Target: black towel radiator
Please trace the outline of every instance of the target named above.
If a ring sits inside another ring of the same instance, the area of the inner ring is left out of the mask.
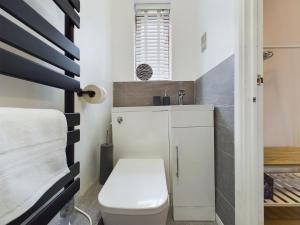
[[[75,177],[79,176],[80,168],[79,162],[74,163],[74,144],[80,141],[80,130],[74,128],[80,124],[80,114],[74,112],[74,93],[81,92],[80,83],[75,77],[80,77],[80,66],[74,59],[80,60],[80,53],[79,49],[74,43],[74,25],[79,29],[80,23],[80,19],[79,15],[80,7],[80,0],[53,0],[58,7],[65,13],[65,35],[59,31],[29,5],[22,0],[0,0],[0,8],[56,46],[63,50],[64,54],[53,48],[45,42],[18,26],[3,15],[0,15],[0,41],[35,57],[64,71],[64,73],[60,73],[46,67],[29,59],[1,48],[0,49],[0,75],[3,75],[65,90],[65,114],[68,125],[68,138],[66,151],[67,163],[70,169],[70,173],[63,177],[55,184],[27,211],[19,217],[7,225],[18,225],[22,224],[33,225],[44,225],[49,223],[55,216],[67,203],[71,201],[80,188],[80,179]]]

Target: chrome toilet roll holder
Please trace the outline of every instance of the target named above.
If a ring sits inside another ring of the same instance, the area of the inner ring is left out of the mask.
[[[95,91],[85,91],[81,89],[79,92],[77,92],[78,97],[83,97],[85,95],[90,95],[88,96],[92,98],[95,97],[96,94]]]
[[[99,104],[105,101],[107,93],[105,89],[103,87],[99,87],[96,85],[87,85],[86,87],[82,89],[82,88],[77,92],[77,96],[78,96],[80,101],[83,102],[91,104]]]

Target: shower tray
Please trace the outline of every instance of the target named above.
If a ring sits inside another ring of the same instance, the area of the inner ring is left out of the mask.
[[[268,173],[268,175],[274,179],[274,196],[272,200],[268,199],[264,199],[264,206],[267,207],[300,207],[300,173]]]

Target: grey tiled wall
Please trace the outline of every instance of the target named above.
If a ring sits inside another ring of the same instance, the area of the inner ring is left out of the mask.
[[[171,104],[173,105],[177,104],[177,94],[180,89],[184,89],[186,91],[186,95],[184,97],[184,105],[194,104],[194,81],[148,81],[144,82],[140,81],[138,82],[114,82],[113,87],[113,103],[114,107],[120,107],[143,106],[149,106],[153,105],[153,96],[163,96],[166,89],[168,94],[171,98]]]
[[[211,104],[215,105],[215,153],[216,187],[216,210],[218,215],[225,225],[235,225],[235,190],[234,167],[234,56],[231,56],[206,74],[198,79],[195,84],[195,94],[196,104]]]

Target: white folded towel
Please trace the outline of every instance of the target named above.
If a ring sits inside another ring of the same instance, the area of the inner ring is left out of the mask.
[[[6,224],[21,215],[36,203],[45,192],[57,181],[69,172],[66,161],[66,156],[65,151],[67,140],[67,125],[65,116],[61,112],[54,110],[24,109],[10,108],[0,108],[0,224]]]

